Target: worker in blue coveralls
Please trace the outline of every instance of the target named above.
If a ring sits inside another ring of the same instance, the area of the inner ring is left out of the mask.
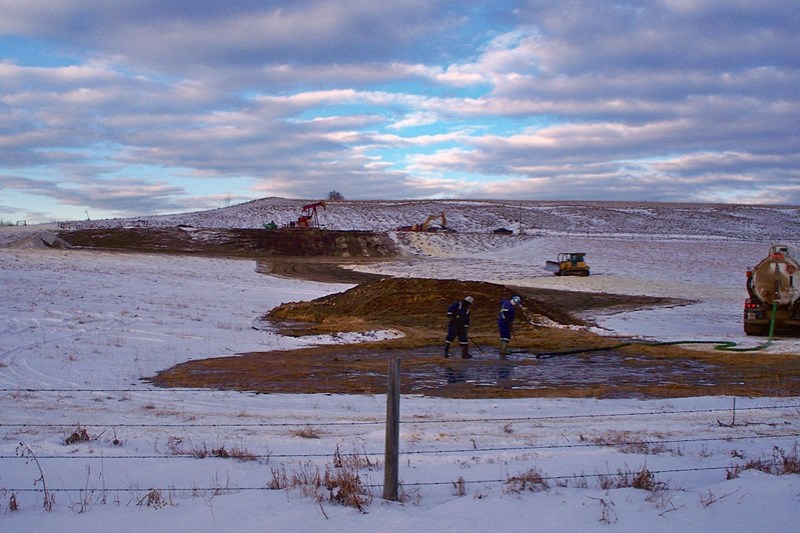
[[[452,341],[457,337],[461,348],[461,356],[466,359],[471,358],[468,348],[468,331],[470,320],[470,308],[474,300],[472,296],[467,296],[462,300],[456,301],[449,305],[447,309],[447,315],[449,319],[447,334],[445,339],[444,358],[449,357],[449,352]]]
[[[521,298],[518,296],[514,296],[509,299],[502,300],[497,322],[500,338],[500,354],[503,356],[508,354],[508,344],[512,335],[512,326],[515,316],[516,308],[520,307],[523,311]]]

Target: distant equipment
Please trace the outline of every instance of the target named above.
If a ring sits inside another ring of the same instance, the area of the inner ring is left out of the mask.
[[[744,332],[748,335],[762,336],[768,334],[773,306],[775,306],[775,329],[792,330],[796,333],[800,333],[800,293],[797,288],[800,283],[800,249],[794,246],[782,244],[773,244],[769,249],[768,256],[746,272],[746,286],[749,296],[744,303]]]
[[[557,276],[589,276],[590,272],[590,268],[585,262],[585,253],[572,252],[570,253],[559,253],[556,261],[546,261],[545,269],[553,273]]]
[[[317,210],[319,208],[325,209],[325,202],[323,201],[313,203],[304,205],[302,209],[302,213],[296,222],[290,224],[291,227],[306,228],[320,228],[319,224]]]
[[[447,224],[445,212],[444,211],[437,215],[431,215],[425,219],[422,223],[415,224],[408,226],[401,226],[395,229],[398,231],[431,232],[440,231],[450,232],[454,231],[447,227]],[[441,221],[439,226],[433,226],[432,223],[437,220]]]

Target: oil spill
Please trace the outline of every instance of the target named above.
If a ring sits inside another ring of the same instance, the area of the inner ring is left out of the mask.
[[[604,389],[603,397],[632,396],[631,388],[647,388],[678,385],[700,387],[713,384],[719,369],[716,365],[695,361],[682,361],[677,365],[672,361],[667,361],[609,351],[597,351],[586,354],[571,354],[539,359],[533,353],[513,353],[503,358],[494,350],[487,348],[481,353],[474,353],[471,359],[437,357],[436,364],[411,366],[402,370],[403,380],[410,392],[422,393],[450,387],[466,386],[518,390],[571,389],[575,391]],[[423,354],[411,352],[408,356],[416,358]],[[640,392],[634,396],[646,396]]]
[[[262,352],[188,361],[165,370],[146,380],[158,386],[173,387],[204,387],[223,390],[241,390],[268,393],[382,394],[386,392],[389,361],[393,356],[400,359],[402,393],[459,398],[585,397],[604,398],[659,398],[709,395],[786,396],[800,391],[800,360],[793,356],[758,357],[724,354],[701,354],[681,357],[644,350],[638,353],[630,348],[563,354],[537,359],[535,353],[513,353],[502,359],[494,345],[471,346],[472,359],[461,359],[459,350],[453,350],[453,356],[444,359],[441,346],[414,348],[380,348],[363,345],[357,346],[331,346],[281,352]]]

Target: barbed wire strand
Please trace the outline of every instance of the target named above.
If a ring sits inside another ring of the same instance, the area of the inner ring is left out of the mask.
[[[46,488],[47,493],[64,492],[96,493],[137,492],[190,492],[194,494],[201,492],[210,492],[220,494],[248,491],[262,491],[283,490],[287,487],[274,488],[265,486],[224,487],[178,487],[150,487],[146,489],[138,488],[89,488],[85,487],[77,488]],[[459,484],[493,484],[513,482],[513,477],[504,479],[462,480],[454,481],[408,482],[400,482],[401,487],[454,485]],[[680,469],[646,470],[651,475],[670,474],[709,471],[715,471],[735,469],[736,465],[716,466],[686,468]],[[621,474],[608,472],[610,473],[580,474],[553,476],[538,476],[537,480],[548,481],[554,481],[587,478],[603,478]],[[39,493],[46,492],[44,488],[13,488],[4,487],[5,492],[18,493],[35,492]],[[761,463],[761,467],[780,466],[780,462],[767,462]],[[380,488],[384,485],[372,484],[364,484],[364,488]]]
[[[503,452],[512,451],[519,452],[577,448],[608,447],[616,448],[640,446],[655,447],[668,444],[678,444],[769,439],[776,439],[800,437],[800,433],[738,436],[729,436],[714,438],[701,438],[636,441],[591,442],[567,444],[551,444],[524,446],[485,447],[446,449],[447,450],[411,450],[401,451],[399,455],[419,455],[456,454],[486,452]],[[126,459],[197,459],[214,458],[240,460],[244,461],[277,458],[312,458],[331,457],[332,453],[282,454],[277,453],[257,454],[241,452],[238,458],[236,452],[226,450],[227,456],[221,452],[215,454],[213,447],[210,451],[199,453],[186,452],[171,454],[131,455],[43,455],[35,454],[38,460],[71,459],[89,460]],[[28,455],[0,455],[0,460],[9,459],[28,459]],[[373,456],[382,456],[383,452],[359,452],[358,455]],[[652,452],[646,455],[657,455]]]
[[[764,410],[765,411],[800,409],[800,403],[782,406],[759,406],[728,408],[719,408],[688,410],[634,412],[612,413],[595,413],[571,415],[557,415],[522,417],[481,418],[427,419],[409,419],[401,420],[401,424],[428,424],[526,422],[604,418],[631,417],[642,416],[720,413]],[[153,423],[79,424],[66,422],[62,423],[0,423],[0,427],[70,427],[81,426],[105,428],[142,427],[243,427],[279,427],[306,426],[311,425],[316,427],[370,425],[385,424],[383,419],[372,421],[325,422],[287,422],[233,423]]]

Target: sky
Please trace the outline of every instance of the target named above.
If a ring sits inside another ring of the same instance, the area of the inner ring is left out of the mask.
[[[271,196],[317,200],[337,191],[347,199],[432,199],[443,198],[800,204],[800,14],[795,1],[708,0],[578,1],[323,0],[198,2],[185,0],[0,0],[0,221],[7,224],[175,213],[215,208]]]

